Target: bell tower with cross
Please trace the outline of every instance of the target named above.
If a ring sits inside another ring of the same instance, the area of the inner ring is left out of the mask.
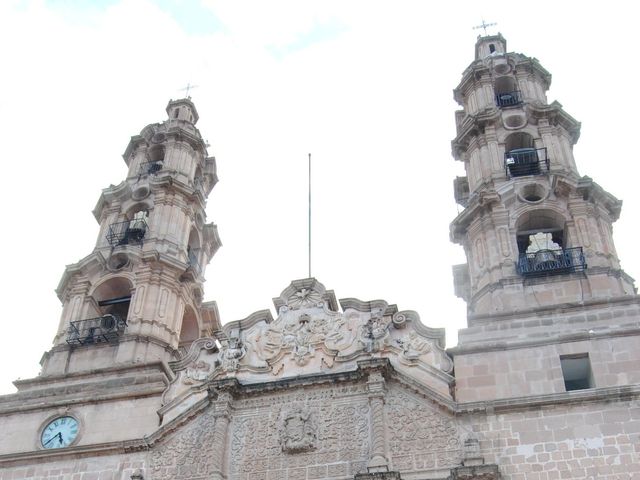
[[[536,59],[508,51],[506,39],[500,33],[478,37],[475,47],[475,59],[463,73],[461,83],[454,89],[454,98],[462,108],[455,115],[457,135],[452,142],[453,157],[464,165],[466,175],[454,180],[455,201],[464,208],[450,225],[450,238],[464,248],[468,263],[454,267],[455,292],[467,302],[468,327],[459,332],[459,345],[451,351],[455,355],[458,393],[464,400],[479,400],[531,394],[563,391],[561,382],[543,381],[545,369],[562,367],[557,359],[565,355],[578,355],[583,384],[615,383],[615,379],[603,375],[595,381],[599,351],[611,347],[609,340],[630,324],[638,324],[640,307],[633,280],[621,268],[612,236],[612,225],[620,216],[621,202],[590,178],[579,173],[572,149],[580,134],[580,124],[555,101],[549,103],[546,95],[552,76]],[[502,371],[504,378],[494,373],[478,384],[479,380],[464,377],[474,369],[488,373]],[[532,378],[541,379],[538,387],[518,375],[540,362]],[[531,361],[521,361],[525,356],[534,356]]]
[[[164,121],[147,125],[139,134],[132,137],[123,155],[127,168],[126,178],[118,185],[104,189],[93,212],[100,227],[94,251],[76,263],[67,267],[57,289],[63,309],[53,348],[43,356],[42,376],[67,374],[118,366],[171,361],[196,338],[210,334],[218,322],[216,303],[202,303],[204,270],[220,245],[216,226],[206,222],[206,199],[217,181],[215,158],[208,155],[207,146],[196,126],[199,116],[194,103],[189,97],[170,101],[166,108],[167,117]]]

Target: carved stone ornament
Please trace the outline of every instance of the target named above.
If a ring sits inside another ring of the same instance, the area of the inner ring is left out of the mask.
[[[292,453],[296,453],[308,451],[314,449],[317,436],[317,430],[312,418],[312,414],[308,410],[301,408],[297,408],[287,412],[283,415],[281,427],[281,444],[283,452]]]
[[[191,384],[200,382],[204,381],[207,377],[211,368],[209,364],[203,361],[196,361],[198,362],[193,362],[185,369],[185,373],[183,379],[183,383],[187,384]]]
[[[225,372],[234,372],[239,368],[240,360],[246,355],[246,348],[241,340],[238,336],[232,336],[227,340],[222,342],[222,350],[220,356],[220,360],[222,368]]]
[[[226,377],[235,377],[241,382],[251,383],[268,381],[273,378],[288,378],[331,371],[356,371],[359,362],[372,356],[388,358],[394,367],[401,369],[423,384],[445,388],[454,364],[444,350],[445,338],[443,329],[433,329],[423,325],[417,313],[409,310],[402,311],[382,300],[362,301],[351,298],[336,300],[334,294],[315,279],[294,280],[274,301],[279,315],[274,319],[268,310],[258,311],[243,319],[227,323],[211,337],[195,340],[184,356],[170,365],[176,376],[163,395],[163,404],[171,408],[188,397],[188,389],[198,392],[198,384]]]

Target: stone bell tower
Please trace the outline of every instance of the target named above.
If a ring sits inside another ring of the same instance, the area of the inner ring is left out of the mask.
[[[93,252],[75,264],[67,266],[57,290],[63,309],[53,348],[44,355],[42,376],[65,374],[122,365],[174,360],[180,348],[203,335],[209,335],[218,321],[215,303],[202,303],[204,269],[221,244],[214,224],[206,223],[206,199],[217,181],[215,158],[208,156],[206,143],[195,126],[198,120],[198,112],[190,98],[169,101],[166,110],[168,117],[165,121],[148,125],[137,135],[132,137],[123,156],[129,171],[124,181],[103,190],[93,213],[100,226],[98,238]]]
[[[620,214],[621,202],[588,177],[579,175],[572,149],[580,134],[580,123],[565,112],[559,102],[548,103],[546,95],[552,77],[535,58],[508,51],[506,41],[500,34],[477,38],[474,61],[465,70],[453,96],[463,109],[456,113],[456,136],[452,143],[453,157],[464,164],[466,176],[454,179],[455,199],[464,209],[451,223],[451,239],[464,247],[468,263],[454,267],[455,290],[468,304],[468,328],[460,331],[459,346],[451,351],[455,355],[458,392],[463,401],[569,391],[578,379],[583,388],[616,385],[625,380],[607,374],[602,351],[610,349],[627,326],[637,325],[640,314],[633,280],[621,269],[612,237],[612,225]],[[628,344],[614,347],[627,352]]]

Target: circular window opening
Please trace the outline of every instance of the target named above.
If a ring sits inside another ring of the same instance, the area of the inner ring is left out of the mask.
[[[502,75],[508,73],[510,70],[510,65],[507,63],[499,63],[494,66],[494,70],[497,74],[501,74]]]
[[[547,189],[543,186],[539,184],[528,184],[521,188],[520,192],[520,196],[523,201],[530,203],[537,203],[543,201],[547,196]]]
[[[526,121],[526,120],[524,115],[511,115],[504,118],[505,127],[514,129],[515,128],[520,128],[524,126]]]

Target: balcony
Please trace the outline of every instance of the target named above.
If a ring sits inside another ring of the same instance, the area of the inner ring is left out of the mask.
[[[145,218],[136,218],[133,220],[110,224],[106,239],[111,246],[118,246],[134,244],[142,245],[148,227]]]
[[[525,253],[520,255],[517,268],[518,273],[525,277],[531,277],[572,273],[582,271],[587,268],[583,252],[582,247],[551,250],[542,249],[532,253]]]
[[[161,161],[148,161],[140,164],[139,175],[155,175],[162,170],[163,166]]]
[[[72,321],[68,330],[68,336],[66,341],[70,345],[84,345],[100,343],[115,343],[122,336],[127,325],[125,320],[116,315],[108,314],[100,317],[75,321]]]
[[[518,89],[514,91],[500,93],[496,94],[496,105],[499,107],[507,107],[520,105],[522,102],[521,97],[521,93]]]
[[[505,153],[504,165],[507,178],[509,178],[531,175],[541,175],[549,172],[549,160],[547,156],[547,148],[541,148],[537,149],[531,148],[518,148]]]

